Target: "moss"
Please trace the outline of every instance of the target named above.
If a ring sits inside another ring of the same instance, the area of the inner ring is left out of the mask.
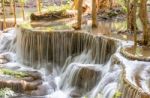
[[[44,27],[40,27],[40,30],[50,31],[59,30],[67,30],[72,28],[68,25],[57,25],[55,26]],[[37,29],[39,29],[38,27]]]
[[[66,18],[74,17],[74,14],[68,13],[67,10],[71,9],[71,6],[68,4],[64,5],[58,6],[55,5],[53,6],[49,6],[43,9],[42,8],[42,13],[41,14],[37,13],[32,13],[30,17],[31,21],[37,21],[42,20],[51,21],[59,19]]]
[[[11,96],[15,95],[14,91],[13,91],[9,88],[1,88],[0,91],[0,98],[9,98]]]
[[[66,29],[70,29],[73,28],[68,25],[59,25],[57,26],[52,26],[51,28],[54,30],[62,30]]]
[[[110,18],[118,16],[117,15],[117,13],[115,12],[112,12],[108,13],[108,15]]]
[[[116,91],[114,97],[112,98],[120,98],[122,94],[120,91]]]
[[[69,30],[73,28],[71,26],[66,24],[60,25],[56,25],[45,27],[35,27],[35,28],[30,25],[32,24],[28,23],[23,23],[19,26],[22,28],[29,29],[41,30],[44,31],[48,31],[61,30]]]
[[[26,22],[19,25],[23,28],[29,29],[32,29],[32,27],[30,23],[26,23]]]
[[[54,12],[65,11],[71,9],[71,8],[70,4],[65,4],[67,5],[55,6],[49,6],[46,8],[42,9],[43,12],[45,12],[49,13]]]
[[[21,78],[29,76],[28,75],[28,74],[23,72],[15,71],[8,69],[3,69],[5,68],[1,69],[0,68],[0,73],[6,75],[14,76],[16,78]]]

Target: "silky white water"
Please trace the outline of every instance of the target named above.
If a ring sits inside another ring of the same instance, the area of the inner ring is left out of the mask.
[[[42,85],[39,86],[37,91],[33,91],[32,95],[22,95],[16,98],[113,98],[117,92],[121,92],[120,98],[141,98],[142,95],[132,88],[130,85],[123,82],[123,73],[125,70],[126,74],[125,78],[130,81],[129,82],[138,87],[143,91],[149,93],[150,86],[149,67],[149,62],[132,61],[125,58],[119,53],[119,49],[121,45],[120,43],[115,40],[106,37],[100,36],[94,36],[90,34],[82,32],[72,32],[68,31],[62,32],[45,32],[41,33],[36,31],[24,30],[18,29],[20,30],[10,30],[6,33],[2,33],[0,36],[0,45],[1,43],[0,52],[0,57],[4,55],[9,59],[9,63],[0,63],[8,67],[17,70],[35,70],[41,73],[43,82]],[[128,46],[131,43],[127,43]],[[126,45],[124,43],[121,44]]]

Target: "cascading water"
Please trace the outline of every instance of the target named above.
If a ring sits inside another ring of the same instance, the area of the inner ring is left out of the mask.
[[[110,58],[113,53],[117,50],[117,42],[112,39],[106,38],[102,36],[94,36],[90,34],[87,33],[70,31],[52,32],[33,31],[26,29],[19,29],[17,33],[17,48],[18,53],[17,53],[19,58],[22,63],[27,64],[36,68],[44,67],[48,67],[51,69],[55,69],[57,65],[62,69],[61,72],[64,73],[58,77],[63,78],[59,82],[59,88],[57,89],[66,90],[64,89],[74,88],[73,93],[76,93],[76,90],[80,92],[77,97],[85,95],[93,89],[103,77],[105,73],[102,69],[103,67],[104,69],[107,62]],[[50,64],[51,62],[51,66],[47,66]]]
[[[116,50],[116,46],[115,41],[102,37],[94,36],[90,34],[81,32],[66,31],[62,32],[47,32],[33,31],[24,29],[20,29],[17,34],[17,55],[20,61],[25,64],[32,65],[32,66],[35,65],[35,67],[39,67],[36,65],[38,65],[42,66],[51,62],[54,64],[54,63],[60,66],[62,68],[66,60],[70,55],[72,59],[73,58],[76,57],[72,62],[80,62],[90,64],[88,63],[102,64],[106,63],[110,57],[115,51]],[[91,56],[88,58],[86,58],[85,54],[89,54]],[[82,57],[78,57],[79,54]]]
[[[85,94],[89,91],[96,85],[98,81],[101,77],[101,71],[99,67],[100,66],[95,66],[91,64],[92,65],[87,64],[73,63],[71,63],[64,73],[63,72],[61,83],[60,82],[61,87],[59,88],[64,89],[66,89],[70,87],[74,87],[78,94],[78,95],[82,94],[81,95]]]
[[[23,95],[18,96],[15,98],[83,98],[113,98],[116,94],[117,91],[122,93],[119,97],[124,98],[150,98],[148,94],[150,86],[149,79],[150,81],[149,74],[149,68],[147,65],[150,63],[141,62],[139,68],[135,67],[140,61],[135,62],[128,60],[122,56],[119,52],[120,44],[119,42],[111,38],[91,34],[82,32],[70,31],[52,31],[32,30],[20,27],[16,32],[3,34],[3,36],[0,36],[0,44],[4,46],[0,50],[0,59],[3,53],[4,54],[8,52],[18,56],[14,56],[17,60],[11,60],[11,64],[16,63],[16,66],[10,66],[10,63],[5,63],[5,65],[14,69],[27,71],[28,70],[37,71],[41,73],[42,79],[42,84],[37,87],[37,90],[35,90],[28,92]],[[17,37],[11,37],[10,41],[6,45],[6,42],[3,42],[3,38],[7,37],[7,34],[14,35],[17,31]],[[21,63],[22,64],[18,64],[18,60]]]

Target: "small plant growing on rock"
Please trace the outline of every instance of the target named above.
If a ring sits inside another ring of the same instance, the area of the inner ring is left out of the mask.
[[[23,72],[14,71],[9,69],[0,69],[0,73],[6,75],[15,76],[13,77],[20,78],[27,77],[29,75]]]
[[[113,98],[120,98],[122,94],[120,91],[116,91],[116,92]]]
[[[13,91],[9,88],[1,88],[0,91],[0,98],[9,98],[10,96],[14,96],[15,95],[14,91]]]

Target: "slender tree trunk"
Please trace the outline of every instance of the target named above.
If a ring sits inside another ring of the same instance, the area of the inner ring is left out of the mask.
[[[97,9],[97,13],[98,12],[100,5],[100,1],[98,0],[96,0]]]
[[[130,0],[126,0],[127,12],[127,28],[129,31],[130,27],[130,9],[129,11],[130,4]]]
[[[104,4],[105,0],[100,0],[99,7],[100,5],[100,8],[104,6]]]
[[[136,48],[137,44],[137,30],[136,19],[137,5],[137,0],[134,0],[132,3],[133,8],[131,9],[132,11],[131,10],[132,14],[132,22],[131,22],[133,26],[134,40],[134,45]]]
[[[13,4],[12,0],[10,0],[10,12],[12,15],[13,11]]]
[[[22,0],[21,5],[22,14],[23,20],[25,20],[25,16],[24,7],[24,0]]]
[[[113,4],[112,0],[109,0],[109,8],[112,9]]]
[[[41,0],[37,0],[37,9],[39,14],[41,14]]]
[[[7,25],[6,27],[6,19],[5,6],[5,0],[2,0],[2,4],[3,16],[3,29],[6,29]]]
[[[72,7],[72,9],[78,9],[78,1],[80,0],[74,0]]]
[[[14,21],[14,27],[16,24],[16,5],[15,0],[13,0],[13,9]]]
[[[146,45],[148,44],[148,21],[147,8],[147,0],[140,0],[140,3],[139,16],[143,26],[143,44]]]
[[[97,27],[97,19],[96,21],[97,17],[97,14],[96,9],[97,11],[96,6],[96,0],[92,0],[92,27]]]
[[[78,10],[77,23],[78,29],[81,29],[82,17],[82,13],[83,11],[82,6],[83,0],[79,0],[78,3]]]

